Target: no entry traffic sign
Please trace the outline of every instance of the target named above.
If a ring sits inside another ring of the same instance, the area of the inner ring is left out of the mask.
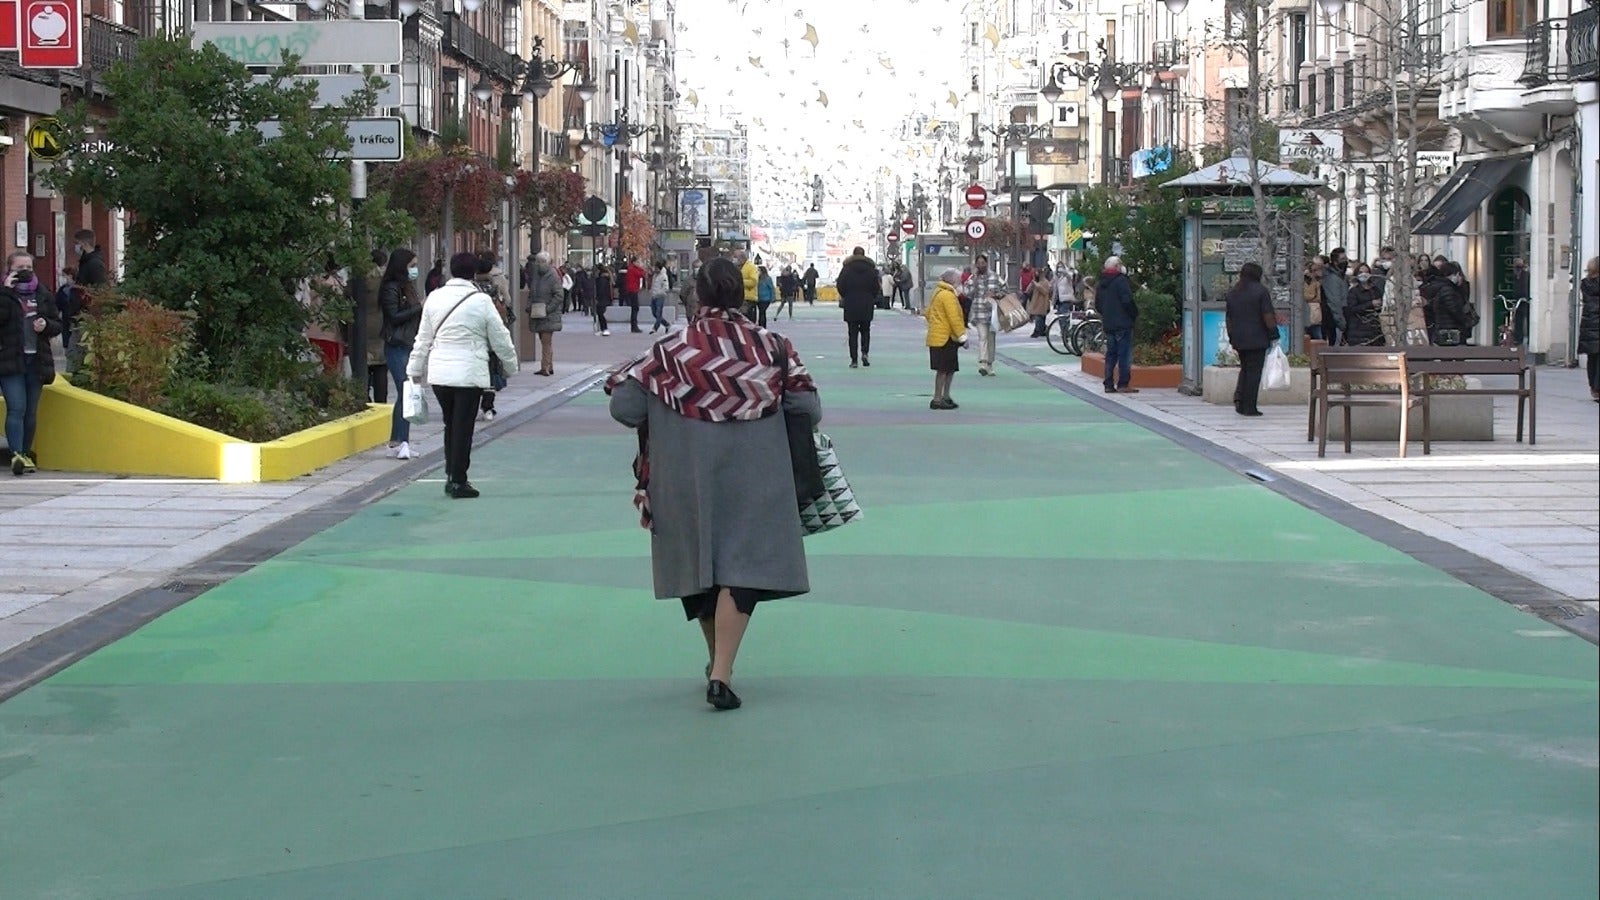
[[[917,233],[917,223],[913,218],[907,217],[900,225],[901,232],[907,237],[914,237]]]
[[[987,233],[986,221],[982,218],[975,217],[969,219],[965,226],[965,232],[968,238],[972,240],[981,240]]]
[[[82,15],[80,0],[23,0],[18,23],[20,49],[19,58],[22,68],[51,69],[73,69],[81,67],[83,62],[81,31]]]
[[[900,235],[897,229],[890,229],[887,233],[886,238],[889,243],[897,243],[900,239]]]
[[[988,197],[988,193],[984,187],[975,183],[967,188],[965,194],[965,200],[969,207],[973,209],[979,209],[986,205]]]

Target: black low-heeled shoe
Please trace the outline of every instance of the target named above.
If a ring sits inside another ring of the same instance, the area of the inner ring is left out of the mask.
[[[741,705],[741,700],[726,683],[715,680],[709,682],[706,696],[707,702],[719,710],[729,710],[738,709]]]

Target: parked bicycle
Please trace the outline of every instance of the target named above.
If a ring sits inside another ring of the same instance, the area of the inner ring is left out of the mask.
[[[1516,322],[1521,307],[1527,303],[1527,298],[1508,299],[1503,295],[1496,294],[1496,298],[1500,303],[1505,313],[1503,321],[1498,330],[1498,346],[1505,348],[1518,346],[1516,331]]]
[[[1046,325],[1047,342],[1055,352],[1065,355],[1081,355],[1085,352],[1101,352],[1106,344],[1099,314],[1095,311],[1074,308],[1063,314],[1058,312]]]

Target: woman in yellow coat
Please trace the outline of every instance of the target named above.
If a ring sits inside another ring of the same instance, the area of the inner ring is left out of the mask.
[[[952,268],[942,273],[935,287],[925,314],[927,326],[927,345],[929,349],[930,367],[934,372],[934,395],[929,408],[937,411],[955,409],[959,406],[949,396],[954,374],[959,370],[958,349],[966,344],[966,332],[961,309],[954,289],[960,278],[960,273]]]

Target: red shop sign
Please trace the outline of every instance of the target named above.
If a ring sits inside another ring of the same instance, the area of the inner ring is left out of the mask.
[[[20,15],[15,22],[20,33],[20,62],[23,68],[68,69],[82,67],[82,14],[80,0],[20,0]]]

